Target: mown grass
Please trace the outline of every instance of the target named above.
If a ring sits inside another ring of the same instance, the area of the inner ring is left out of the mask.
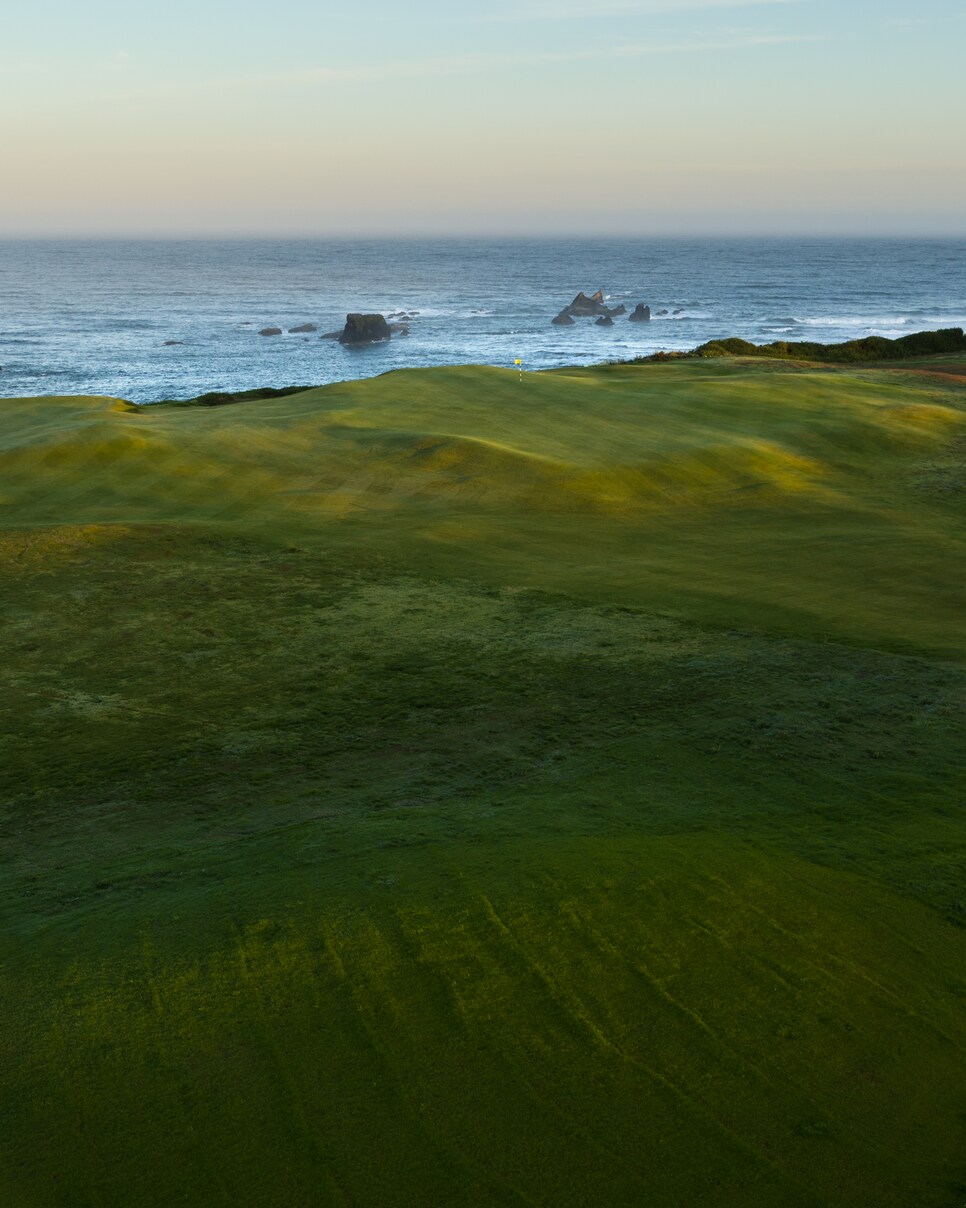
[[[12,1205],[251,1204],[883,1205],[958,1208],[966,1199],[966,892],[963,874],[963,402],[960,385],[939,374],[692,363],[517,376],[479,369],[409,373],[227,407],[137,410],[104,399],[0,402],[0,580],[5,652],[0,740],[4,1030],[0,1193]]]

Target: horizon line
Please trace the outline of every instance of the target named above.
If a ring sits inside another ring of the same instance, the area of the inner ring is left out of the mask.
[[[332,242],[407,241],[459,242],[467,240],[549,242],[564,240],[609,241],[647,240],[773,240],[796,239],[872,241],[886,239],[943,240],[966,239],[966,224],[954,229],[925,232],[919,229],[886,229],[878,232],[789,228],[758,233],[745,230],[714,229],[691,231],[672,230],[622,231],[567,230],[548,233],[519,230],[510,231],[446,232],[391,230],[353,231],[284,231],[253,229],[248,231],[228,232],[205,229],[178,231],[148,229],[126,232],[67,230],[43,231],[0,231],[0,242],[86,241],[97,242],[145,241],[166,242],[202,240],[232,242],[265,241],[328,241]]]

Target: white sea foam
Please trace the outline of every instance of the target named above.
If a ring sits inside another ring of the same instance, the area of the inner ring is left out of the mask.
[[[817,316],[819,317],[794,318],[794,324],[804,327],[850,329],[870,329],[880,327],[887,327],[894,328],[904,326],[911,321],[908,316]]]
[[[794,327],[784,324],[774,327],[764,324],[762,330],[807,338],[812,330],[820,340],[828,336],[834,338],[851,339],[873,336],[895,339],[914,332],[966,326],[966,319],[948,315],[837,316],[818,316],[793,319]]]

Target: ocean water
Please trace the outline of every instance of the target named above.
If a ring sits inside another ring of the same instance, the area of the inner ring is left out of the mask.
[[[519,357],[530,370],[621,359],[665,350],[688,349],[714,337],[739,336],[755,342],[804,339],[836,342],[872,334],[890,336],[966,324],[966,240],[745,239],[338,241],[0,241],[0,396],[97,393],[142,402],[195,396],[206,391],[321,383],[370,376],[398,368],[474,363],[509,367]],[[599,289],[611,305],[649,303],[655,318],[647,325],[616,318],[612,328],[597,328],[591,318],[560,329],[549,321],[579,291]],[[411,314],[410,335],[367,348],[345,348],[319,334],[340,329],[349,311]],[[319,333],[291,335],[287,329],[310,321]],[[265,326],[283,327],[280,337],[259,336]]]

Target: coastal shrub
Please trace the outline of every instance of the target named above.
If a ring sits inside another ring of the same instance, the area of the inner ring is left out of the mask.
[[[740,338],[730,338],[721,340],[710,341],[694,350],[694,355],[705,357],[738,356],[749,356],[760,355],[758,347]]]
[[[794,358],[835,363],[857,363],[870,361],[902,359],[909,357],[966,352],[966,338],[962,328],[951,328],[928,332],[919,332],[893,339],[872,336],[837,344],[824,344],[807,341],[777,341],[761,346],[736,337],[709,341],[693,350],[692,356],[705,357],[741,356],[771,358]]]
[[[895,343],[902,346],[909,355],[932,355],[962,351],[966,350],[966,338],[962,328],[949,328],[931,332],[918,332],[900,338]]]
[[[163,400],[163,404],[182,406],[221,406],[246,401],[255,401],[280,397],[309,390],[314,387],[304,385],[276,388],[266,387],[237,392],[211,392],[186,400]]]

